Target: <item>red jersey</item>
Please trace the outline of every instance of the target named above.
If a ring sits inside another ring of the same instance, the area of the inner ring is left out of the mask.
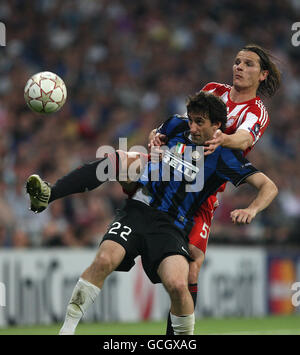
[[[205,85],[202,90],[212,93],[221,98],[227,106],[227,121],[225,133],[228,134],[232,134],[241,129],[248,131],[253,137],[253,145],[244,151],[244,156],[248,153],[263,134],[269,123],[269,116],[262,102],[258,96],[248,101],[237,103],[233,102],[230,98],[230,94],[231,86],[224,84],[216,83],[212,82]],[[194,218],[195,223],[193,228],[189,235],[189,242],[201,250],[205,255],[212,220],[214,212],[218,205],[217,192],[223,192],[227,183],[224,183],[215,194],[211,196],[201,205]]]
[[[227,120],[226,129],[224,133],[228,134],[232,134],[241,129],[248,131],[253,136],[253,144],[243,153],[246,155],[261,137],[263,134],[269,123],[269,117],[266,109],[262,101],[258,96],[248,101],[236,103],[230,99],[230,91],[232,87],[228,85],[212,82],[207,84],[206,84],[202,90],[212,93],[221,98],[227,106]]]

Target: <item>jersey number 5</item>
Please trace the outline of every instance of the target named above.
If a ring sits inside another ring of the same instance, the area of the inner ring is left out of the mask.
[[[209,234],[210,228],[204,221],[202,231],[200,232],[200,236],[204,239],[208,238]]]

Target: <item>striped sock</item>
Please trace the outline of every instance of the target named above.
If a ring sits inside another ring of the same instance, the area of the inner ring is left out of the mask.
[[[198,284],[196,283],[192,284],[188,284],[189,290],[193,299],[194,304],[194,308],[196,308],[197,299],[198,291]]]

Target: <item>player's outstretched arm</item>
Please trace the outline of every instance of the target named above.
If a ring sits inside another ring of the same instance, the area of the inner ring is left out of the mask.
[[[251,185],[258,189],[258,193],[256,197],[247,208],[243,209],[237,209],[231,212],[231,218],[234,224],[249,224],[254,219],[257,214],[269,206],[279,192],[274,182],[270,179],[263,173],[259,172],[252,175],[248,177],[245,181]]]
[[[236,133],[228,135],[219,130],[216,131],[212,139],[206,142],[205,143],[204,151],[204,155],[208,155],[214,152],[217,147],[221,145],[222,147],[232,149],[245,151],[247,148],[251,147],[253,143],[253,139],[250,133],[245,130],[241,129],[236,132]]]
[[[250,133],[245,130],[239,130],[235,133],[230,135],[224,133],[218,129],[211,140],[205,142],[204,151],[204,155],[208,155],[213,153],[217,148],[219,146],[226,148],[244,151],[253,145],[253,139]],[[150,149],[155,146],[160,146],[165,145],[167,140],[167,136],[163,134],[157,133],[156,130],[152,130],[149,136],[148,147]]]

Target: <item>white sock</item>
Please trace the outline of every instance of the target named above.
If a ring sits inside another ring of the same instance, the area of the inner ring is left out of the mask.
[[[175,336],[176,335],[193,335],[194,331],[195,317],[193,312],[191,315],[181,316],[176,316],[170,313],[172,326],[174,331]]]
[[[70,300],[68,305],[64,323],[59,333],[61,335],[70,335],[75,333],[75,330],[80,320],[87,310],[90,305],[94,302],[100,291],[98,287],[87,281],[81,278],[80,278],[77,283],[74,289]]]

